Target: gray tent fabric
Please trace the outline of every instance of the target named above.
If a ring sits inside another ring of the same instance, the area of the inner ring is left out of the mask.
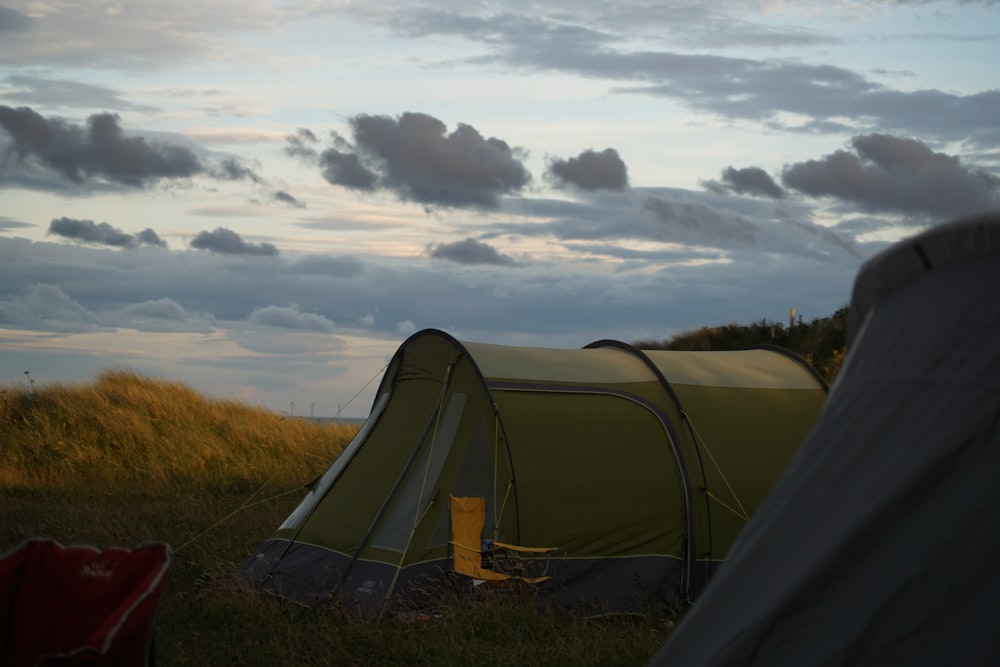
[[[737,539],[721,569],[650,664],[661,666],[984,665],[1000,665],[1000,322],[1000,213],[967,218],[931,229],[872,258],[860,270],[852,296],[849,354],[819,420],[776,486]]]
[[[931,271],[939,271],[954,264],[963,264],[979,259],[996,259],[1000,254],[1000,236],[995,229],[1000,213],[993,212],[969,217],[932,228],[924,233],[898,243],[891,248],[868,261],[859,273],[855,281],[849,315],[848,343],[854,338],[861,323],[871,309],[883,296]]]

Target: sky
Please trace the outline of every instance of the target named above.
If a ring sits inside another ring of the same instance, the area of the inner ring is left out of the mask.
[[[375,2],[304,0],[0,0],[0,386],[89,383],[101,371],[118,369],[183,383],[205,394],[299,415],[364,417],[387,361],[409,334],[435,327],[466,341],[576,348],[598,339],[661,340],[698,327],[767,320],[787,324],[791,307],[807,322],[846,306],[860,264],[897,240],[960,216],[1000,207],[1000,0],[639,1]]]

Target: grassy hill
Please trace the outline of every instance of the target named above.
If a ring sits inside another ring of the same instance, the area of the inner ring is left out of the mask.
[[[120,371],[107,371],[98,376],[92,384],[7,387],[0,392],[0,483],[7,489],[87,487],[165,489],[190,488],[249,491],[269,480],[274,484],[299,484],[321,473],[349,441],[358,428],[335,423],[320,424],[288,417],[233,401],[209,400],[186,386]]]

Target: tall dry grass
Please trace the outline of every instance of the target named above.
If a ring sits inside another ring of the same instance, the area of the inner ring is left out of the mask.
[[[0,389],[0,483],[9,488],[29,489],[95,485],[177,489],[187,487],[246,490],[270,481],[276,484],[299,483],[327,467],[355,433],[356,427],[333,423],[321,425],[304,419],[292,418],[234,401],[209,400],[183,384],[154,379],[125,371],[106,371],[89,384],[6,387]]]

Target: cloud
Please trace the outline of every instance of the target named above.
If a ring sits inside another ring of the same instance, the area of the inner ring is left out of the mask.
[[[499,13],[486,10],[479,15],[459,14],[450,6],[446,12],[431,4],[411,12],[393,12],[392,25],[401,32],[416,37],[438,34],[471,34],[486,43],[502,43],[507,40],[518,40],[520,45],[537,42],[602,44],[624,36],[655,36],[659,42],[685,45],[696,49],[717,48],[806,46],[835,44],[843,41],[841,37],[789,26],[773,27],[739,17],[741,10],[757,18],[762,9],[746,11],[745,2],[719,2],[708,6],[696,3],[646,3],[626,2],[612,3],[581,2],[572,4],[573,12],[562,12],[540,9],[533,14],[523,3],[517,12]],[[583,26],[600,26],[600,31]]]
[[[793,230],[800,231],[817,238],[827,247],[840,249],[848,255],[859,260],[865,258],[855,241],[846,239],[839,234],[841,230],[839,224],[836,231],[825,227],[796,220],[790,216],[781,221]],[[792,237],[791,230],[782,232],[783,237]]]
[[[260,324],[287,329],[331,333],[335,330],[335,325],[331,320],[321,314],[302,312],[297,304],[289,307],[283,307],[272,305],[256,308],[247,319],[251,324]]]
[[[3,216],[0,216],[0,230],[6,230],[22,228],[31,228],[35,225]]]
[[[20,74],[7,76],[2,80],[14,88],[3,92],[3,97],[8,100],[52,108],[110,109],[149,112],[157,110],[153,107],[134,104],[124,99],[114,90],[105,86],[61,79],[53,79]]]
[[[285,154],[318,164],[325,179],[332,184],[363,191],[372,191],[378,186],[379,175],[363,165],[359,156],[351,151],[350,145],[337,134],[331,133],[336,146],[326,149],[321,152],[316,148],[320,142],[313,132],[305,128],[298,128],[295,134],[286,135]]]
[[[464,240],[445,244],[431,244],[427,249],[428,255],[435,259],[442,259],[462,264],[474,265],[478,264],[501,265],[512,265],[516,263],[513,257],[501,253],[489,244],[470,238]]]
[[[33,21],[29,16],[15,9],[0,5],[0,33],[7,32],[27,32],[31,30],[33,26]]]
[[[33,284],[21,294],[4,299],[0,298],[0,324],[20,326],[37,326],[42,325],[58,330],[84,330],[96,328],[101,325],[101,318],[67,295],[59,286],[50,284]]]
[[[232,181],[245,180],[255,183],[261,183],[262,179],[251,169],[243,165],[235,158],[230,157],[222,160],[217,167],[213,168],[212,173],[213,176],[222,180],[230,180]]]
[[[575,157],[564,160],[556,159],[549,164],[549,172],[560,182],[578,187],[583,190],[625,190],[628,186],[628,178],[627,167],[615,149],[608,148],[598,153],[590,148]]]
[[[163,239],[162,240],[154,230],[150,228],[146,228],[138,233],[136,236],[137,241],[141,244],[159,247],[167,247],[167,243]]]
[[[367,192],[382,189],[392,192],[401,200],[417,202],[432,206],[496,209],[501,195],[517,193],[531,181],[530,174],[519,158],[519,152],[500,139],[486,138],[470,125],[460,123],[450,134],[443,122],[425,113],[406,112],[397,117],[360,114],[349,119],[352,142],[333,134],[335,145],[321,152],[314,150],[315,134],[305,129],[287,138],[286,153],[318,162],[325,179],[332,184]]]
[[[147,300],[140,303],[132,304],[122,309],[123,313],[129,315],[163,320],[183,322],[187,317],[187,314],[184,308],[180,306],[177,302],[169,298],[161,298],[154,300]]]
[[[29,108],[0,106],[0,125],[10,140],[4,148],[0,134],[0,149],[7,159],[0,162],[0,181],[19,176],[18,171],[32,172],[41,170],[63,182],[78,185],[98,181],[138,188],[150,186],[161,179],[186,178],[202,173],[203,167],[197,156],[189,149],[175,145],[147,140],[141,137],[124,137],[117,114],[102,113],[90,116],[85,127],[57,118],[47,119]]]
[[[285,137],[286,141],[285,153],[291,156],[311,159],[315,159],[318,155],[318,151],[312,146],[318,144],[319,140],[313,132],[306,128],[298,128],[295,134],[290,134]]]
[[[590,242],[601,241],[611,245],[625,240],[663,244],[689,244],[696,253],[704,248],[735,249],[756,249],[761,229],[759,225],[774,224],[773,203],[719,196],[671,188],[636,188],[623,193],[601,193],[588,202],[566,202],[555,200],[531,200],[531,208],[541,222],[494,223],[493,232],[538,237],[552,236],[563,241],[585,241]]]
[[[211,334],[220,331],[220,324],[211,314],[191,311],[183,307],[176,299],[164,296],[127,304],[117,309],[111,309],[101,313],[104,324],[119,331],[125,330],[168,334]],[[141,289],[137,294],[147,292]]]
[[[357,257],[343,256],[314,255],[310,254],[298,260],[292,265],[290,272],[299,275],[322,277],[351,278],[361,274],[364,270],[364,265]]]
[[[254,244],[245,241],[235,232],[226,228],[219,227],[212,231],[203,231],[190,241],[190,247],[197,249],[201,249],[220,254],[276,256],[280,253],[273,244],[267,243]]]
[[[622,236],[610,238],[605,245],[641,252],[607,261],[588,244],[573,253],[557,249],[557,256],[523,265],[516,271],[504,266],[480,265],[456,275],[455,265],[417,257],[368,259],[362,273],[337,275],[323,271],[326,264],[347,269],[345,257],[283,255],[270,260],[264,272],[257,257],[231,256],[222,261],[208,253],[181,251],[142,253],[0,237],[0,292],[24,293],[36,282],[57,285],[106,326],[172,333],[168,336],[132,337],[103,330],[86,344],[104,359],[121,362],[124,353],[142,346],[148,352],[143,364],[161,360],[164,369],[175,374],[178,368],[205,373],[233,340],[244,350],[319,350],[310,362],[325,365],[331,361],[328,351],[345,323],[371,322],[353,345],[365,350],[370,368],[354,389],[386,362],[402,336],[426,326],[444,329],[463,339],[524,344],[580,346],[601,336],[631,341],[654,332],[658,339],[677,329],[782,316],[793,303],[807,316],[829,315],[847,297],[857,265],[855,258],[803,252],[790,241],[786,254],[760,243],[762,248],[732,243],[719,252],[652,242],[654,225],[647,219],[648,230],[640,242],[621,242]],[[270,313],[269,306],[288,307],[294,301],[300,314],[321,316],[339,325],[335,334],[302,328],[292,337],[278,322],[303,324],[293,313]],[[153,318],[152,312],[178,313],[159,299],[171,299],[189,314],[185,321]],[[149,301],[147,315],[125,315],[119,311]],[[764,202],[729,198],[719,200],[764,209]],[[264,360],[256,353],[239,361],[257,369]],[[183,337],[194,346],[179,354],[173,344]],[[50,336],[53,327],[38,327],[30,337]],[[771,235],[779,240],[794,236],[780,227]],[[343,332],[344,340],[357,338],[348,326]],[[264,320],[247,321],[258,308]],[[196,361],[181,357],[201,349]],[[383,339],[374,352],[371,338]]]
[[[707,264],[710,259],[732,261],[738,254],[750,262],[758,261],[763,253],[788,260],[797,256],[823,261],[854,261],[860,256],[852,238],[811,222],[816,206],[794,198],[787,198],[777,203],[773,200],[670,188],[633,187],[623,193],[598,193],[583,201],[533,199],[523,202],[533,217],[516,221],[496,221],[491,224],[491,235],[558,240],[576,262],[583,256],[588,261],[612,260],[615,272],[633,266],[695,264]],[[479,232],[479,225],[468,227]]]
[[[468,59],[472,64],[504,65],[531,71],[559,72],[616,82],[616,94],[641,94],[667,98],[694,110],[732,119],[748,120],[784,130],[810,132],[879,129],[910,133],[942,140],[972,140],[983,144],[995,131],[1000,89],[964,94],[930,90],[898,91],[855,71],[833,65],[812,64],[795,59],[733,57],[703,52],[705,45],[739,45],[823,44],[839,41],[835,36],[762,28],[731,16],[739,11],[729,7],[707,9],[645,6],[640,10],[626,3],[619,11],[586,12],[586,8],[566,14],[497,13],[489,16],[420,9],[395,15],[392,26],[408,36],[452,35],[483,45],[487,52]],[[687,52],[633,48],[637,37],[653,37],[663,44],[663,31],[678,33],[682,39],[668,43],[691,43],[699,52]]]
[[[717,209],[703,202],[693,201],[674,201],[657,196],[649,195],[643,201],[643,209],[651,215],[656,223],[652,230],[654,235],[662,240],[673,243],[688,243],[696,245],[709,245],[717,247],[746,246],[755,246],[759,229],[733,212]]]
[[[104,222],[96,223],[91,220],[83,220],[64,217],[50,221],[48,233],[79,242],[91,244],[123,248],[133,248],[143,245],[166,247],[166,242],[161,239],[154,230],[148,228],[135,235],[127,233]]]
[[[273,199],[279,202],[298,208],[305,208],[305,203],[284,190],[280,191],[275,191],[272,195]]]
[[[216,56],[249,57],[248,49],[240,45],[237,35],[244,30],[268,31],[282,20],[283,11],[266,3],[244,3],[236,13],[224,2],[179,0],[169,3],[131,7],[107,6],[98,1],[81,0],[72,2],[9,2],[31,9],[31,31],[4,45],[5,67],[18,66],[28,68],[51,68],[64,67],[124,70],[156,69],[177,61],[201,64]],[[214,27],[226,25],[225,34],[220,34]]]
[[[323,150],[318,159],[324,177],[329,183],[361,191],[371,191],[375,189],[379,178],[377,174],[363,165],[357,154],[342,152],[333,148]]]
[[[1000,203],[1000,178],[987,172],[964,166],[958,157],[936,152],[919,140],[882,134],[854,136],[851,145],[853,152],[839,150],[820,159],[796,163],[785,167],[782,177],[785,186],[812,197],[828,197],[859,206],[865,210],[917,215],[919,224],[925,217],[948,218],[999,207]]]
[[[775,199],[782,199],[786,194],[768,173],[758,167],[751,167],[739,169],[729,166],[722,171],[721,181],[706,181],[701,184],[712,192],[722,193],[731,192],[731,193]]]

